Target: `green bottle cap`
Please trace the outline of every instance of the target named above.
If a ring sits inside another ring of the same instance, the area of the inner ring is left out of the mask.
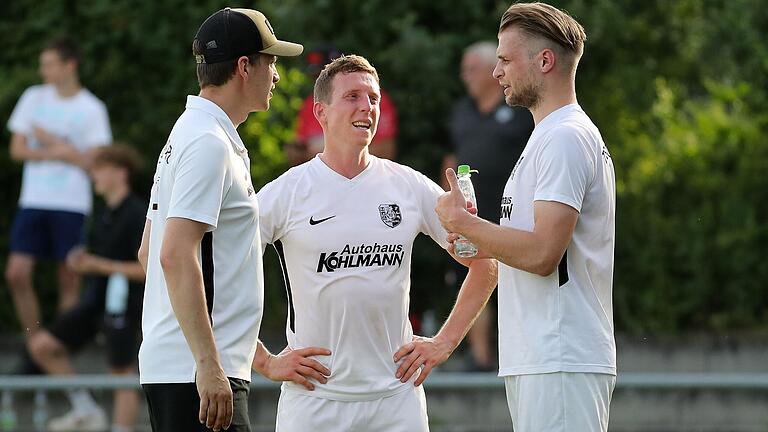
[[[463,174],[478,173],[478,171],[476,170],[472,170],[469,165],[459,165],[458,168],[458,174]]]

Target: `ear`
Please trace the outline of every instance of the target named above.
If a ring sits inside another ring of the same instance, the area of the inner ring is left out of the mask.
[[[552,49],[546,48],[540,53],[539,65],[538,65],[542,73],[548,73],[555,68],[557,58],[555,53]]]
[[[247,79],[249,75],[249,67],[251,66],[247,56],[242,56],[237,59],[235,71],[236,75],[244,79]]]
[[[315,101],[313,107],[313,113],[318,122],[322,125],[325,124],[326,120],[325,105],[321,102],[319,102]]]

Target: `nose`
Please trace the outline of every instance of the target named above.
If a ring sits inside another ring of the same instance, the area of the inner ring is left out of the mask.
[[[500,66],[500,61],[497,61],[492,73],[493,77],[498,80],[499,79],[503,76],[503,71],[501,67]]]
[[[273,83],[275,83],[275,84],[279,82],[280,78],[279,74],[277,70],[273,64]]]
[[[359,99],[361,100],[360,106],[360,110],[364,112],[368,112],[372,111],[375,104],[369,97],[364,97]]]

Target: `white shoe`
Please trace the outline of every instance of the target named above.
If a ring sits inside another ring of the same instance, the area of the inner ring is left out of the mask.
[[[96,407],[86,410],[73,410],[62,416],[51,419],[48,423],[48,431],[55,432],[102,432],[108,430],[108,423],[106,414],[100,407]]]

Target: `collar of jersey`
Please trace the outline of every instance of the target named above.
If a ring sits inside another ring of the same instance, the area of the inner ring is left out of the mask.
[[[221,108],[213,102],[205,98],[193,95],[188,95],[186,107],[188,109],[195,109],[203,111],[215,118],[227,134],[237,153],[242,154],[246,153],[246,149],[236,129],[231,120]]]
[[[377,156],[369,155],[368,165],[358,175],[351,179],[348,178],[338,173],[332,169],[321,159],[318,153],[310,162],[315,168],[332,181],[340,182],[349,185],[354,185],[359,183],[369,176],[369,173],[374,169],[374,165],[379,162]]]

